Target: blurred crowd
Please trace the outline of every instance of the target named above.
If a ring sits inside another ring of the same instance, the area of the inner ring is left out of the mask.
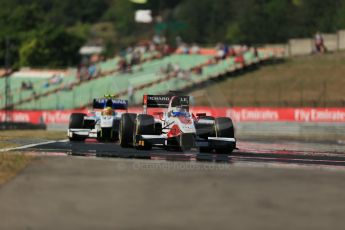
[[[82,63],[78,68],[77,73],[77,77],[78,81],[88,81],[92,79],[92,78],[96,78],[100,72],[100,70],[97,66],[97,63],[93,62],[89,62],[91,63]]]

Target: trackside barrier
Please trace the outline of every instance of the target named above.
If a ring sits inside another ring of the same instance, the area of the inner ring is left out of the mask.
[[[290,122],[313,123],[345,123],[345,108],[253,108],[239,107],[233,108],[221,107],[217,108],[205,107],[193,107],[191,111],[194,113],[207,113],[208,115],[219,116],[227,116],[232,118],[234,122],[254,122],[258,123],[263,122],[268,122],[272,123],[277,122]],[[68,124],[69,120],[70,114],[74,112],[79,112],[86,113],[89,111],[84,109],[85,110],[67,110],[61,111],[57,110],[47,111],[14,111],[10,113],[11,121],[14,122],[27,122],[35,124]],[[6,116],[5,112],[0,110],[0,122],[5,122]],[[128,112],[140,113],[143,108],[130,108]],[[151,110],[152,113],[157,111]]]

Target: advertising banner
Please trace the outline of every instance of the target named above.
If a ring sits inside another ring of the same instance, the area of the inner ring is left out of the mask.
[[[195,114],[200,113],[206,113],[206,115],[231,117],[234,122],[345,122],[345,108],[263,108],[237,107],[231,108],[221,107],[217,108],[205,107],[194,107],[190,110]],[[74,112],[87,113],[89,112],[86,110],[65,110],[63,111],[58,110],[54,111],[12,111],[9,117],[12,122],[28,122],[36,124],[44,123],[45,124],[68,124],[70,114]],[[142,108],[129,108],[129,112],[138,113],[142,113]],[[0,122],[4,122],[6,119],[6,115],[4,111],[0,111]],[[149,109],[147,113],[152,113],[157,111],[157,109]]]

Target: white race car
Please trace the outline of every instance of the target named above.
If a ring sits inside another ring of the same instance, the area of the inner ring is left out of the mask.
[[[140,114],[125,113],[122,115],[119,133],[120,143],[121,147],[134,147],[141,150],[149,150],[154,146],[177,150],[188,150],[196,147],[202,152],[231,153],[236,147],[236,140],[234,137],[234,128],[232,120],[227,117],[221,117],[215,118],[202,113],[195,116],[189,112],[189,96],[161,95],[144,95],[143,99],[144,113]],[[158,116],[157,118],[146,113],[148,108],[166,108],[167,112],[157,112],[153,114]]]
[[[83,141],[88,138],[95,138],[100,141],[117,141],[119,136],[119,129],[121,116],[123,112],[117,112],[117,110],[124,110],[124,112],[127,112],[128,106],[128,101],[126,100],[117,99],[110,97],[94,99],[93,104],[93,111],[91,111],[89,115],[82,113],[72,113],[70,117],[69,126],[67,131],[67,135],[70,141]]]

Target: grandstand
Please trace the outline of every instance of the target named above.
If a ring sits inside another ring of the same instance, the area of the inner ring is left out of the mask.
[[[215,61],[215,56],[194,54],[175,54],[158,59],[157,53],[151,54],[144,57],[147,61],[132,67],[131,72],[121,72],[116,69],[119,58],[114,58],[98,64],[97,67],[103,71],[101,75],[89,81],[79,82],[76,76],[76,70],[70,70],[61,83],[47,88],[41,86],[45,84],[46,79],[34,78],[27,77],[21,78],[11,77],[12,85],[12,91],[15,92],[13,101],[16,109],[23,110],[61,110],[88,107],[93,98],[102,96],[105,94],[113,94],[123,98],[128,98],[127,91],[129,87],[133,87],[134,92],[132,104],[137,104],[141,103],[142,95],[148,93],[152,94],[165,93],[171,90],[181,90],[202,83],[211,79],[245,67],[273,57],[272,52],[268,52],[264,50],[258,53],[258,57],[255,56],[253,51],[245,52],[241,58],[237,57],[229,57],[223,60]],[[35,89],[35,96],[31,90],[26,91],[20,90],[20,84],[23,79],[32,81]],[[170,65],[176,69],[171,73],[167,73],[163,71]],[[193,71],[197,68],[203,68],[200,73]],[[4,105],[0,104],[2,108]]]
[[[21,105],[25,105],[30,104],[29,109],[40,109],[40,98],[45,98],[63,91],[73,90],[76,87],[86,82],[80,80],[77,76],[77,69],[71,69],[68,71],[35,70],[28,69],[23,70],[15,73],[10,77],[11,81],[11,89],[14,108],[17,108]],[[99,71],[99,74],[95,76],[90,80],[95,80],[99,78],[106,77],[119,71],[117,67],[120,57],[116,57],[103,62],[97,63],[96,67]],[[159,53],[155,51],[151,52],[148,52],[144,54],[141,61],[144,62],[152,60],[160,57]],[[31,85],[30,89],[23,89],[22,85],[23,82],[28,83]],[[58,82],[52,84],[51,82],[53,77],[61,77]],[[4,88],[0,93],[0,99],[5,97]],[[0,108],[4,108],[4,100],[1,100],[0,104]],[[4,85],[5,80],[4,78],[0,80],[0,85]],[[124,58],[130,59],[130,55],[128,55]],[[31,103],[33,102],[39,102],[37,103]],[[61,107],[59,106],[55,108]]]
[[[55,90],[59,90],[67,86],[76,81],[76,75],[74,69],[69,71],[25,71],[14,74],[10,77],[11,85],[11,89],[13,100],[14,105],[15,104],[25,99],[37,96],[38,95],[42,95],[50,91]],[[23,89],[22,85],[24,82],[31,84],[31,88]],[[3,98],[5,95],[5,89],[3,88],[0,92],[0,98]],[[0,78],[0,85],[5,85],[5,78]],[[0,107],[4,107],[4,100],[0,100]],[[55,82],[51,81],[55,77],[59,79]]]
[[[265,60],[273,58],[272,53],[260,52],[259,57],[255,57],[253,52],[249,51],[243,55],[244,63],[237,62],[235,57],[230,57],[226,59],[213,64],[204,65],[202,73],[200,74],[191,73],[187,78],[181,78],[177,77],[167,80],[155,85],[140,90],[136,92],[135,97],[135,103],[140,103],[142,99],[142,94],[163,94],[171,90],[183,90],[194,86],[200,84],[213,78],[217,78],[218,77],[237,70],[242,69],[246,66],[259,63],[261,60]]]

